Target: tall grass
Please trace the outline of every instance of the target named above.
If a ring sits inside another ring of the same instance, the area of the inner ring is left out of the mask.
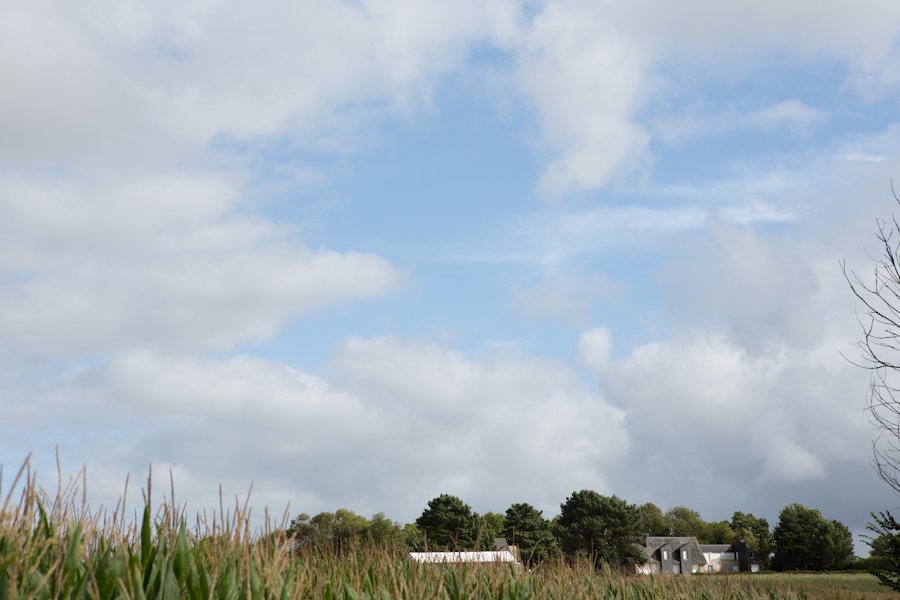
[[[422,565],[409,561],[404,548],[363,545],[338,555],[326,548],[307,545],[298,548],[280,527],[252,532],[246,504],[226,511],[222,505],[210,520],[198,515],[189,527],[180,508],[169,499],[153,513],[149,504],[149,481],[141,518],[126,520],[124,500],[113,510],[91,515],[82,497],[78,504],[79,480],[71,482],[52,497],[40,490],[26,465],[11,488],[21,490],[15,498],[8,492],[0,510],[0,600],[295,600],[306,599],[349,600],[427,599],[446,600],[616,599],[777,600],[840,598],[898,598],[894,594],[836,588],[807,591],[785,579],[750,576],[627,576],[607,568],[597,572],[589,561],[545,563],[529,573],[506,566],[462,565]]]

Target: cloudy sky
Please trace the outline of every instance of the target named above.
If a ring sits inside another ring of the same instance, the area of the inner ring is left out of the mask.
[[[839,260],[865,277],[877,252],[875,221],[896,211],[889,180],[900,177],[900,4],[893,1],[592,2],[577,0],[328,0],[256,1],[7,0],[0,7],[0,462],[14,471],[30,451],[43,482],[56,482],[54,447],[69,474],[87,464],[90,502],[114,504],[127,478],[172,472],[178,498],[197,511],[253,488],[254,514],[348,509],[409,522],[440,492],[458,495],[480,512],[503,511],[513,502],[530,502],[552,516],[571,491],[587,488],[639,503],[692,507],[708,520],[729,518],[736,509],[769,518],[793,501],[816,507],[860,533],[870,514],[899,504],[871,468],[871,428],[863,411],[868,375],[845,361],[861,333]]]

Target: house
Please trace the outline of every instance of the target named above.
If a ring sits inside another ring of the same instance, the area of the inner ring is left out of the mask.
[[[518,558],[518,547],[508,545],[505,538],[494,538],[494,551],[460,551],[438,552],[410,552],[410,561],[421,563],[475,563],[514,564],[517,568],[521,568],[521,564]]]
[[[646,562],[642,565],[636,564],[626,565],[626,569],[636,573],[653,573],[674,574],[736,572],[756,572],[760,570],[761,559],[743,539],[735,544],[699,544],[695,537],[662,537],[648,536],[644,546],[637,546],[645,554]]]
[[[762,559],[743,539],[734,544],[708,544],[700,545],[707,563],[705,571],[709,573],[722,572],[757,572],[761,569]]]

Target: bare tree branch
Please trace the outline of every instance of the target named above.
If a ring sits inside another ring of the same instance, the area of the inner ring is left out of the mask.
[[[882,254],[879,258],[869,255],[875,265],[868,284],[855,271],[848,271],[845,260],[838,263],[854,295],[863,304],[864,310],[856,316],[862,332],[862,339],[854,344],[861,352],[858,360],[847,360],[857,366],[871,371],[865,410],[871,422],[880,433],[872,440],[873,458],[877,474],[900,496],[900,261],[900,224],[894,215],[889,221],[876,219],[877,236]],[[891,189],[896,201],[900,203],[891,181]]]

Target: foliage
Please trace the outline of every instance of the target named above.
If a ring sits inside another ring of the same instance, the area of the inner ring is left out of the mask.
[[[426,546],[430,549],[435,550],[444,548],[466,550],[475,549],[481,523],[479,518],[472,511],[470,507],[457,497],[444,494],[428,502],[428,507],[416,521],[416,524],[425,536]]]
[[[851,557],[853,553],[852,536],[848,528],[836,520],[826,520],[818,509],[810,509],[799,504],[790,504],[779,513],[779,521],[773,533],[774,551],[772,565],[775,570],[824,570],[836,568]]]
[[[871,557],[879,560],[879,564],[871,570],[885,586],[888,586],[900,592],[900,525],[888,511],[877,516],[872,514],[875,524],[869,524],[867,528],[877,535],[869,538],[868,542],[871,548]]]
[[[517,546],[521,556],[526,563],[530,565],[558,557],[559,549],[556,540],[551,531],[551,525],[549,521],[543,518],[541,511],[526,503],[514,504],[506,510],[505,523],[503,534],[509,542]]]
[[[407,530],[399,522],[393,522],[380,512],[368,519],[349,510],[341,508],[333,513],[322,512],[310,518],[308,514],[302,513],[292,520],[286,534],[293,537],[297,546],[312,545],[323,551],[342,553],[361,545],[387,545],[413,549],[421,536],[417,530]]]
[[[638,508],[615,496],[607,497],[590,490],[575,491],[561,506],[558,525],[560,544],[563,551],[571,555],[592,555],[597,563],[617,565],[627,561],[644,562],[645,557],[634,545],[643,542],[641,513]]]
[[[653,503],[647,503],[639,507],[642,519],[642,532],[646,532],[648,536],[670,536],[670,526],[661,509]]]
[[[753,515],[737,511],[732,515],[731,526],[736,538],[745,540],[760,557],[764,568],[768,568],[773,547],[773,541],[768,522],[765,518],[757,518]]]
[[[707,523],[701,538],[698,538],[699,543],[706,544],[732,544],[738,542],[741,538],[733,529],[729,521],[720,521]]]
[[[407,548],[411,551],[425,551],[425,539],[424,534],[416,523],[411,523],[403,526],[401,532]]]
[[[503,532],[505,528],[505,517],[502,513],[487,512],[482,517],[482,522],[480,535],[482,542],[482,547],[490,549],[495,538],[503,537]]]
[[[764,566],[768,567],[768,560],[772,550],[772,539],[767,520],[737,511],[730,521],[707,522],[702,519],[699,513],[683,506],[675,507],[663,513],[661,509],[651,502],[639,507],[642,517],[642,532],[651,536],[675,536],[696,537],[700,544],[733,544],[743,540],[759,555]]]
[[[697,512],[682,506],[678,506],[666,512],[665,517],[669,525],[671,531],[670,535],[680,537],[696,537],[700,543],[706,543],[707,524],[700,516]]]

